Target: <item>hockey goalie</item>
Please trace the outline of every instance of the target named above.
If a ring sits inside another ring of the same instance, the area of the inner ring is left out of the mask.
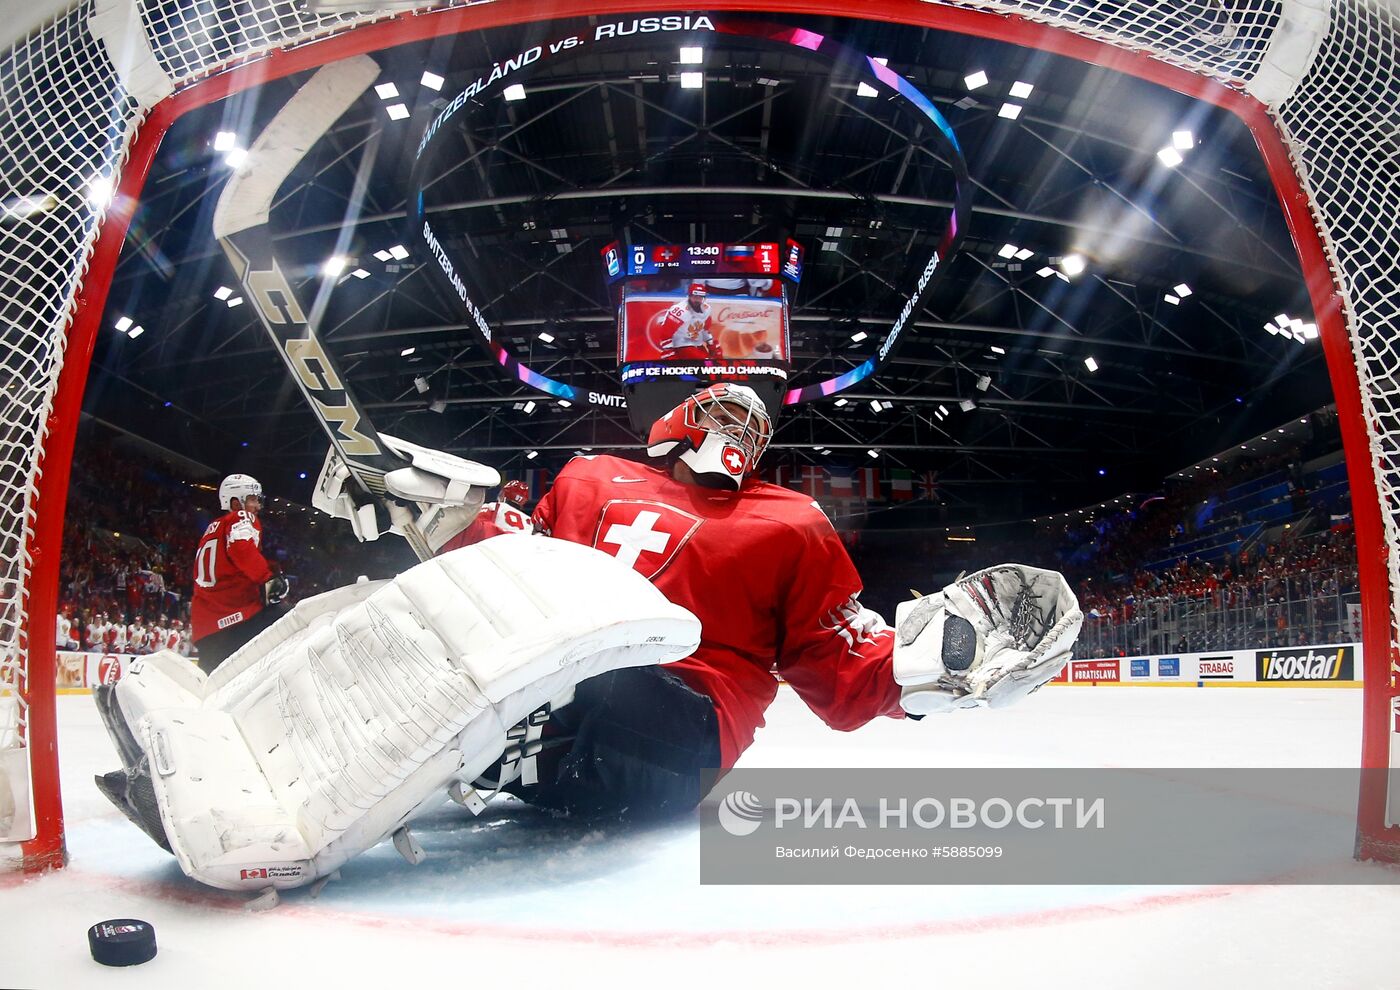
[[[390,836],[411,862],[421,855],[406,826],[449,795],[471,808],[500,791],[560,813],[630,819],[687,812],[702,800],[707,770],[731,768],[752,742],[782,678],[830,727],[849,731],[881,716],[899,718],[1014,703],[1054,677],[1068,660],[1083,616],[1060,574],[1014,563],[990,567],[898,607],[893,628],[859,602],[860,580],[829,520],[811,499],[753,476],[773,431],[770,415],[753,390],[722,383],[687,398],[651,426],[644,462],[599,455],[571,460],[533,512],[534,535],[505,534],[447,551],[389,581],[356,584],[303,602],[208,676],[171,652],[144,658],[98,701],[124,767],[98,780],[105,793],[202,883],[233,889],[299,886],[329,875],[349,858]],[[421,460],[446,477],[391,476],[390,489],[416,494],[392,507],[397,526],[431,512],[436,550],[470,526],[483,500],[480,466],[438,454]],[[351,521],[361,540],[381,535],[342,489],[349,474],[332,454],[317,485],[316,508]]]

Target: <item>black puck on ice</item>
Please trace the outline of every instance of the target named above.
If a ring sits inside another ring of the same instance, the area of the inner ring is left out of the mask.
[[[88,931],[88,939],[92,956],[99,963],[110,966],[127,966],[143,963],[156,956],[157,948],[153,926],[144,921],[133,919],[113,919],[93,925]]]

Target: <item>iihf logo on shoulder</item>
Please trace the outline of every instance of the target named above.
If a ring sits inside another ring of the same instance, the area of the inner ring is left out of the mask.
[[[718,806],[717,811],[720,824],[729,834],[740,837],[750,835],[762,824],[765,808],[761,800],[750,792],[739,790],[728,794]]]

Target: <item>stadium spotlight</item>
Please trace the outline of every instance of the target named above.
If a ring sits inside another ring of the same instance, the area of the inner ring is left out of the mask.
[[[1008,102],[1004,102],[998,110],[998,116],[1005,119],[1014,120],[1018,118],[1023,108],[1021,105]]]
[[[527,400],[522,408],[526,415],[531,415],[537,407],[535,400]]]
[[[540,331],[537,336],[538,339],[544,343],[549,344],[554,343],[556,338],[551,334],[546,331]]]
[[[523,101],[526,97],[526,92],[523,84],[516,83],[504,88],[502,95],[505,100],[511,102]]]
[[[337,255],[329,258],[323,263],[322,270],[325,275],[333,277],[341,274],[344,270],[349,260],[345,256]]]
[[[420,79],[420,85],[435,91],[441,91],[445,81],[444,77],[430,71],[425,70]]]
[[[135,322],[129,316],[120,316],[115,323],[115,327],[119,332],[126,333]]]
[[[834,403],[836,407],[842,407],[848,404],[848,399],[843,397],[837,399]]]
[[[682,64],[702,64],[704,57],[704,49],[700,46],[681,46],[679,50],[679,62]]]
[[[938,413],[945,417],[949,415],[949,411],[946,405],[940,403],[938,407]]]
[[[1038,270],[1037,273],[1040,277],[1045,278],[1052,276],[1056,274],[1055,269],[1049,266],[1045,266]]]
[[[1181,301],[1179,297],[1170,293],[1164,294],[1164,301],[1167,303],[1175,306],[1180,304]]]
[[[135,339],[145,332],[145,328],[139,324],[133,327],[132,327],[128,334],[129,339]]]
[[[226,165],[231,168],[237,169],[243,165],[247,160],[248,154],[247,150],[239,147],[235,147],[228,152],[224,160]]]
[[[410,112],[405,104],[399,103],[394,104],[390,104],[386,107],[386,111],[391,120],[401,120],[410,117]]]
[[[878,459],[880,453],[875,449],[867,449],[867,455],[873,459]]]
[[[392,254],[387,250],[381,250],[374,252],[374,257],[382,262],[387,262],[393,259]]]
[[[226,304],[228,308],[234,308],[242,304],[244,300],[242,296],[234,296],[227,300]]]
[[[1189,130],[1174,131],[1172,137],[1173,147],[1180,151],[1184,151],[1191,150],[1195,144],[1193,133]]]
[[[300,472],[298,476],[300,480],[306,480],[307,476],[307,472]]]
[[[995,345],[991,345],[990,350],[994,353],[1000,355],[1005,355],[1006,353],[1005,349],[999,346]]]
[[[1075,254],[1071,254],[1062,258],[1060,262],[1061,269],[1066,276],[1073,277],[1078,275],[1084,272],[1087,266],[1085,259],[1081,255]]]
[[[680,74],[680,84],[682,89],[693,90],[702,89],[704,80],[704,73],[699,71],[685,71]]]
[[[976,403],[970,399],[964,399],[959,402],[959,408],[964,412],[970,412],[976,409]]]
[[[852,334],[850,338],[852,342],[858,343],[866,339],[868,335],[863,331],[857,331],[856,333]]]
[[[215,299],[222,301],[226,300],[231,295],[233,291],[231,288],[224,286],[219,286],[213,293]]]
[[[964,77],[964,84],[969,91],[977,89],[987,84],[989,80],[986,71],[978,70]]]
[[[1192,290],[1188,284],[1184,283],[1179,283],[1173,287],[1173,293],[1184,299],[1192,295]]]
[[[564,399],[560,399],[557,404],[563,408],[570,408],[572,404],[569,400]]]
[[[1022,248],[1015,253],[1015,259],[1019,261],[1023,261],[1028,259],[1035,254],[1032,250],[1026,248]]]
[[[213,141],[213,149],[218,152],[227,152],[232,150],[237,144],[237,134],[232,131],[218,131]]]
[[[394,82],[385,82],[375,86],[375,93],[383,100],[387,100],[396,98],[400,95]]]
[[[413,355],[416,351],[416,347],[411,347],[403,348],[400,352],[400,357],[407,357]]]
[[[1098,364],[1093,356],[1089,356],[1084,359],[1084,363],[1087,369],[1092,373],[1096,373],[1099,367]]]
[[[534,450],[531,450],[526,453],[526,460],[532,460],[538,456],[538,452]]]
[[[1181,164],[1184,160],[1181,154],[1173,147],[1168,146],[1161,149],[1156,153],[1158,158],[1167,168],[1174,168]]]
[[[883,408],[880,400],[876,399],[869,400],[873,412],[879,413]]]
[[[1029,97],[1034,89],[1034,85],[1020,80],[1014,82],[1010,88],[1009,95],[1014,98],[1020,99],[1024,99]]]
[[[858,83],[856,96],[866,98],[871,98],[879,95],[879,91],[874,87],[862,81]]]
[[[362,268],[355,268],[350,274],[355,278],[361,280],[370,277],[371,273],[367,270]]]
[[[1005,259],[1010,259],[1015,256],[1020,249],[1016,244],[1006,243],[997,252],[998,257]]]
[[[389,253],[394,260],[403,261],[409,257],[409,252],[402,244],[396,244],[388,249]]]

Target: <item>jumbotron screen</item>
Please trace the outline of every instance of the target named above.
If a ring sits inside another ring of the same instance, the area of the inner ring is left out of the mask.
[[[621,283],[618,317],[620,373],[632,418],[643,426],[700,387],[719,381],[743,382],[755,388],[775,412],[787,388],[791,358],[786,278],[800,277],[802,248],[791,241],[787,243],[608,246],[602,253],[610,286]]]

